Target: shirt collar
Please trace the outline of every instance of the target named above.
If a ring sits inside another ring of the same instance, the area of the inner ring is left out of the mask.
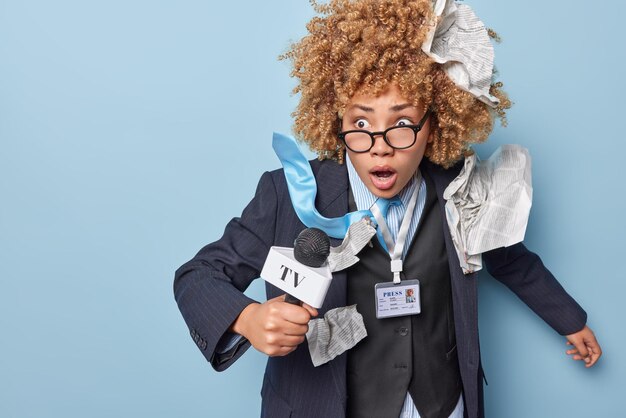
[[[376,196],[370,192],[366,185],[363,183],[350,160],[348,155],[346,152],[345,157],[350,186],[352,190],[358,210],[366,210],[371,208],[377,200]],[[416,186],[416,178],[420,169],[418,168],[407,184],[398,194],[399,197],[405,207],[407,207],[412,194]]]

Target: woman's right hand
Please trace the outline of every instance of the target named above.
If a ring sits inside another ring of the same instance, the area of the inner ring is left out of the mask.
[[[299,306],[284,302],[285,295],[267,301],[261,304],[255,303],[248,305],[240,314],[231,327],[231,331],[243,336],[250,341],[254,348],[270,356],[284,356],[295,350],[305,339],[305,335],[308,330],[308,323],[311,318],[318,315],[317,309],[305,304]]]

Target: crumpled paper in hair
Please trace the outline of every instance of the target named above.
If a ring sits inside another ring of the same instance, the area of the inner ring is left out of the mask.
[[[434,25],[422,46],[422,50],[435,61],[443,65],[445,72],[456,85],[490,106],[495,107],[500,101],[489,93],[492,80],[494,64],[494,50],[487,30],[484,25],[469,6],[464,4],[458,4],[453,0],[433,0],[435,14],[438,20],[438,24]]]
[[[519,145],[502,145],[488,160],[480,161],[475,154],[465,158],[465,164],[458,177],[453,180],[444,191],[443,197],[447,201],[445,207],[447,221],[455,248],[465,275],[482,269],[482,253],[498,248],[510,246],[522,241],[525,234],[532,201],[531,160],[528,151]]]

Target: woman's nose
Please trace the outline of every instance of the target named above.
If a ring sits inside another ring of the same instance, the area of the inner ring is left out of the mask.
[[[374,135],[374,144],[370,150],[370,154],[374,156],[385,156],[393,154],[394,150],[384,139],[383,134],[379,132],[379,134]]]

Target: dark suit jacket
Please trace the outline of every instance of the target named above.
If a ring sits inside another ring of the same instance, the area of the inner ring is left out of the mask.
[[[294,212],[282,169],[262,175],[255,196],[239,217],[229,222],[221,239],[204,247],[195,257],[177,270],[174,285],[175,298],[194,340],[212,366],[219,371],[225,370],[251,346],[245,339],[226,354],[217,354],[215,348],[228,334],[227,330],[244,308],[254,301],[242,293],[254,279],[258,278],[269,249],[273,245],[291,247],[297,234],[305,227]],[[262,416],[274,418],[290,417],[297,418],[337,418],[345,416],[346,398],[346,353],[319,367],[313,367],[306,343],[286,357],[269,357],[262,387]],[[483,254],[483,262],[489,273],[507,286],[556,331],[563,335],[580,331],[586,323],[586,313],[564,290],[535,254],[528,251],[522,243]],[[443,229],[450,267],[458,355],[467,418],[483,417],[482,386],[483,375],[480,360],[477,309],[477,274],[463,275],[446,222]],[[330,160],[320,161],[311,161],[318,185],[316,208],[326,217],[339,217],[348,211],[349,184],[346,167]],[[433,178],[443,216],[445,217],[443,191],[461,169],[462,162],[448,170],[424,160],[419,167]],[[334,277],[323,306],[319,311],[321,316],[329,309],[346,305],[346,273],[337,272]],[[278,296],[283,292],[267,284],[267,298]]]

